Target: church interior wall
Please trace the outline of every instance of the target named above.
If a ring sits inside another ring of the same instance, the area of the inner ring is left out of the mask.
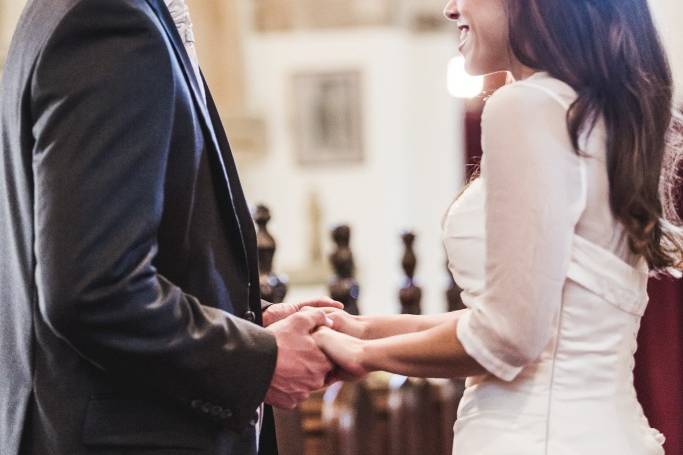
[[[366,312],[395,312],[398,307],[396,292],[403,275],[399,266],[402,248],[398,235],[403,228],[417,231],[418,276],[425,290],[424,307],[427,312],[442,311],[445,282],[444,256],[441,247],[439,221],[462,182],[462,103],[446,95],[446,64],[455,53],[455,34],[443,30],[429,33],[417,33],[404,25],[410,21],[402,19],[401,26],[392,25],[256,33],[250,15],[251,0],[190,0],[199,40],[197,44],[210,82],[223,112],[233,110],[228,104],[237,100],[248,114],[263,121],[264,149],[259,153],[249,153],[239,148],[235,150],[249,202],[269,204],[273,213],[271,229],[281,246],[276,261],[277,270],[295,275],[309,263],[311,238],[320,237],[323,255],[330,253],[329,228],[336,223],[349,223],[353,228],[353,244],[362,292],[361,305]],[[361,81],[363,162],[306,166],[297,163],[292,119],[292,75],[297,72],[346,70],[352,68],[361,72]],[[683,34],[679,33],[683,17],[683,4],[678,0],[652,0],[651,4],[670,55],[676,81],[678,102],[683,105]],[[11,36],[25,0],[0,0],[0,66]],[[316,285],[294,286],[292,298],[324,292],[323,280]],[[321,219],[316,228],[310,223],[310,194],[317,193]],[[213,41],[210,48],[201,48],[208,35]],[[401,10],[404,15],[414,10],[416,4]],[[212,21],[213,35],[203,34]],[[240,73],[230,70],[241,66]]]
[[[680,25],[683,24],[683,3],[679,0],[651,0],[651,5],[663,40],[669,53],[677,90],[676,98],[678,105],[683,106],[683,32]]]
[[[252,202],[266,202],[273,210],[272,232],[279,240],[277,269],[285,272],[305,266],[311,226],[307,221],[307,202],[311,192],[318,193],[322,210],[323,250],[328,254],[332,246],[327,233],[335,223],[349,223],[353,230],[352,242],[361,290],[361,309],[368,312],[389,313],[398,311],[397,291],[402,277],[400,266],[402,250],[399,234],[404,229],[415,230],[418,235],[417,250],[420,261],[417,274],[425,290],[425,311],[444,311],[443,291],[446,283],[445,260],[440,238],[440,219],[462,182],[461,143],[461,105],[447,95],[445,76],[446,64],[456,51],[451,34],[437,34],[420,37],[395,29],[368,28],[361,30],[314,31],[290,33],[254,34],[247,39],[246,51],[251,108],[262,115],[268,126],[268,149],[264,156],[254,158],[237,155],[245,188]],[[364,157],[361,163],[302,166],[297,163],[291,120],[292,98],[291,75],[303,71],[315,72],[356,69],[362,73]],[[293,288],[293,292],[305,296],[324,291],[324,284]]]

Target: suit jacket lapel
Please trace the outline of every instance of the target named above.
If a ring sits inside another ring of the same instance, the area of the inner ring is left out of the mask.
[[[207,108],[207,103],[202,94],[199,84],[204,81],[197,81],[193,67],[181,38],[178,33],[176,26],[168,10],[162,0],[146,0],[156,14],[173,46],[176,57],[181,63],[184,75],[191,89],[195,107],[199,110],[207,146],[215,156],[230,202],[230,212],[238,229],[246,268],[245,272],[249,274],[248,256],[242,227],[237,209],[235,198],[239,196],[233,194],[226,168],[219,146],[209,112]]]
[[[220,150],[223,156],[229,182],[235,196],[235,208],[242,224],[242,231],[246,246],[246,252],[248,259],[250,272],[253,281],[258,281],[258,261],[256,255],[257,246],[256,243],[256,234],[249,207],[248,207],[239,177],[236,164],[230,148],[229,142],[221,121],[219,113],[206,82],[202,79],[204,85],[207,101],[207,106],[210,118],[213,124]]]
[[[194,70],[182,39],[178,33],[175,23],[167,8],[162,0],[147,0],[147,2],[152,8],[161,22],[166,32],[168,37],[171,41],[177,58],[181,62],[184,73],[188,83],[191,88],[194,100],[199,104],[198,108],[201,112],[203,116],[206,116],[206,108],[202,99],[199,82],[196,78]]]

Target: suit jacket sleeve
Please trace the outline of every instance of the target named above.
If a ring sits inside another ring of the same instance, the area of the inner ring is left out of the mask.
[[[173,103],[176,88],[170,51],[153,13],[130,5],[134,2],[103,0],[96,2],[81,2],[67,14],[50,38],[35,66],[30,95],[34,136],[33,165],[35,196],[35,253],[38,259],[36,275],[40,314],[56,334],[97,367],[149,390],[160,391],[166,396],[227,427],[241,428],[250,422],[270,383],[278,351],[274,339],[266,330],[200,302],[158,273],[153,264],[157,248],[157,231],[162,216],[165,170],[173,122]]]

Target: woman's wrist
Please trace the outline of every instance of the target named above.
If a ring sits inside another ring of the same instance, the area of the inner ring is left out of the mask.
[[[359,346],[360,346],[358,363],[365,371],[369,373],[380,369],[376,362],[376,358],[373,357],[376,352],[375,347],[376,340],[370,340],[364,339],[360,341]]]
[[[372,324],[370,318],[366,316],[362,316],[358,315],[353,317],[355,321],[358,332],[355,336],[363,340],[368,340],[371,336],[371,328]]]

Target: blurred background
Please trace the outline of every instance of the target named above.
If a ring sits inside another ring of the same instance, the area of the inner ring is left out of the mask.
[[[479,108],[465,98],[478,94],[477,81],[467,80],[457,59],[457,29],[442,18],[443,0],[188,0],[201,64],[225,122],[250,204],[266,203],[273,215],[269,228],[279,243],[274,268],[289,278],[291,299],[323,293],[330,273],[327,257],[334,247],[328,231],[337,223],[348,223],[352,229],[351,245],[354,253],[357,279],[362,286],[358,303],[364,312],[386,313],[399,311],[396,289],[404,276],[400,266],[403,250],[400,233],[408,228],[418,234],[415,244],[418,260],[416,277],[423,289],[423,312],[444,310],[443,290],[447,280],[439,225],[447,208],[463,184],[465,172],[465,119],[468,107]],[[683,4],[678,0],[651,0],[671,55],[680,87],[683,91]],[[4,57],[24,0],[0,0],[0,63]]]
[[[467,77],[457,54],[457,28],[442,17],[445,0],[189,0],[200,62],[223,117],[250,204],[266,204],[273,218],[267,227],[277,242],[274,270],[289,282],[289,300],[326,294],[333,271],[328,257],[336,248],[329,232],[340,223],[350,225],[356,280],[360,287],[358,305],[363,313],[398,313],[401,309],[397,290],[405,284],[403,231],[415,232],[416,282],[422,289],[421,311],[431,313],[446,310],[445,290],[451,285],[445,267],[440,223],[449,205],[465,183],[469,157],[477,154],[481,87],[501,82]],[[645,405],[659,427],[683,428],[679,412],[673,415],[664,405],[672,400],[667,390],[678,387],[676,406],[683,405],[680,388],[683,384],[682,349],[677,347],[673,362],[655,354],[662,351],[656,343],[641,348],[640,356],[650,352],[651,366],[640,378],[642,395],[654,388],[665,393]],[[651,0],[651,5],[670,55],[677,87],[677,104],[683,106],[683,2],[679,0]],[[25,2],[21,0],[0,0],[0,69],[13,31]],[[682,342],[683,319],[662,313],[652,324],[654,333],[665,323]],[[660,307],[675,306],[680,317],[683,292],[659,289],[665,301]],[[666,453],[683,453],[675,434]]]
[[[441,0],[382,1],[376,0],[189,0],[200,62],[224,120],[250,204],[267,204],[273,216],[269,228],[279,244],[274,268],[289,278],[291,299],[324,293],[331,273],[328,256],[335,248],[328,231],[338,223],[350,224],[357,279],[362,286],[359,304],[364,312],[387,313],[399,311],[397,289],[401,282],[402,230],[411,229],[417,233],[416,247],[420,261],[416,272],[424,288],[424,311],[444,311],[443,289],[448,279],[440,236],[440,220],[463,182],[463,120],[465,103],[448,95],[447,66],[457,52],[457,30],[443,21]],[[0,55],[4,55],[24,0],[0,0]]]

